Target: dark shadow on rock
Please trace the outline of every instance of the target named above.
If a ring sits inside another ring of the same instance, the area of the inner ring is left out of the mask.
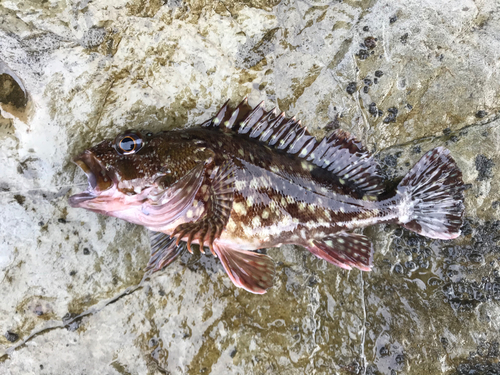
[[[27,110],[29,103],[29,97],[24,85],[20,78],[2,61],[0,59],[0,102],[3,111],[7,112],[25,122],[27,118]],[[0,116],[0,136],[13,133],[12,120],[4,117]]]
[[[0,60],[0,103],[10,105],[20,110],[25,108],[28,103],[28,96],[24,86],[22,82],[19,77]]]

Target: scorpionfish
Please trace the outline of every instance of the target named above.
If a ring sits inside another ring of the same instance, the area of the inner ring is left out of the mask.
[[[86,173],[89,183],[88,190],[69,198],[70,205],[126,220],[147,227],[151,232],[151,258],[145,270],[154,272],[164,268],[186,249],[191,251],[192,244],[198,244],[201,252],[208,248],[221,262],[229,277],[236,286],[257,294],[264,294],[273,284],[275,266],[271,257],[255,250],[287,244],[300,245],[319,258],[344,269],[371,270],[373,262],[373,245],[367,237],[352,230],[380,223],[395,223],[421,235],[437,239],[452,239],[459,236],[464,211],[462,174],[448,151],[441,147],[428,151],[391,192],[385,192],[382,175],[376,160],[355,137],[340,129],[318,142],[297,119],[264,109],[263,103],[251,109],[246,99],[232,110],[227,101],[214,117],[199,126],[156,133],[128,129],[113,140],[105,140],[75,157],[74,162]]]

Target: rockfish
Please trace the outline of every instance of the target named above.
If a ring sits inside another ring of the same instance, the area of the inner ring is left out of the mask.
[[[296,119],[264,109],[263,103],[252,109],[245,100],[233,110],[226,103],[214,117],[197,127],[159,132],[129,130],[120,134],[113,140],[106,140],[76,156],[73,161],[88,175],[89,187],[85,192],[69,197],[70,205],[126,220],[147,227],[151,232],[151,258],[146,269],[155,272],[167,266],[185,249],[191,251],[192,244],[198,244],[202,253],[207,246],[219,260],[234,284],[252,293],[262,294],[273,285],[274,265],[272,258],[254,250],[286,244],[301,245],[319,258],[345,269],[371,270],[373,261],[373,246],[367,237],[352,230],[380,223],[395,223],[426,237],[450,240],[459,236],[464,211],[462,174],[447,149],[439,147],[427,152],[402,180],[392,194],[384,194],[383,181],[377,162],[357,139],[345,131],[337,130],[319,142]]]

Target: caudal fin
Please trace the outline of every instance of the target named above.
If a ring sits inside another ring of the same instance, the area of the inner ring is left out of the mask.
[[[401,182],[398,187],[398,192],[402,197],[400,210],[401,210],[400,224],[410,230],[427,237],[439,239],[452,239],[459,236],[464,211],[463,196],[464,185],[463,187],[462,173],[451,156],[449,150],[439,147],[426,153],[421,159],[410,171]]]

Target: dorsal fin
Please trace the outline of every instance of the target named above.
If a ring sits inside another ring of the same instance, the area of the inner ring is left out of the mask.
[[[252,109],[248,104],[246,97],[234,110],[230,109],[228,100],[218,112],[216,116],[201,125],[204,127],[220,128],[224,132],[235,132],[253,139],[257,139],[267,146],[295,155],[331,172],[338,177],[340,182],[347,181],[356,189],[369,196],[376,196],[383,191],[381,174],[377,162],[358,140],[349,133],[339,129],[318,142],[295,117],[287,118],[283,112],[277,115],[274,109],[265,112],[264,101]]]

